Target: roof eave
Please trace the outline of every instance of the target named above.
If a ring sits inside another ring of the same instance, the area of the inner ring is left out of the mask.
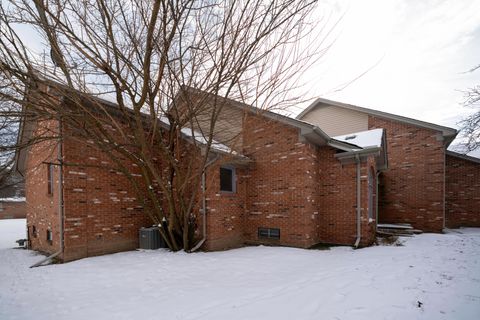
[[[335,158],[340,159],[353,158],[357,156],[370,155],[380,155],[380,153],[382,149],[381,147],[369,147],[371,148],[367,148],[358,150],[354,150],[335,154]]]
[[[455,157],[460,158],[464,160],[470,161],[475,163],[480,164],[480,158],[476,158],[476,157],[469,156],[465,154],[460,153],[448,150],[447,149],[446,154]]]

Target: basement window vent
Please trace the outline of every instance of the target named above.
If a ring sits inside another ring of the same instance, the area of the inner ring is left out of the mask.
[[[51,230],[47,230],[46,236],[46,240],[51,244],[53,240],[53,234]]]
[[[356,135],[349,135],[351,136],[347,136],[346,135],[345,140],[351,140],[356,138]]]
[[[258,228],[258,236],[259,238],[268,239],[280,239],[280,229],[276,228]]]

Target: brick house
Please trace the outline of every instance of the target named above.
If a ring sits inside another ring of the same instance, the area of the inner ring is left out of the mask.
[[[330,135],[346,134],[353,131],[383,128],[386,134],[389,168],[379,175],[379,222],[392,223],[410,223],[416,228],[431,232],[441,232],[444,227],[473,226],[480,226],[480,160],[446,150],[458,133],[455,129],[366,108],[324,99],[318,99],[296,117],[297,118],[317,125]]]
[[[223,119],[231,119],[229,111],[239,115],[230,127],[236,130],[238,137],[235,141],[236,157],[243,161],[231,161],[231,156],[214,149],[218,160],[207,168],[205,192],[206,212],[195,212],[199,221],[205,218],[206,241],[202,247],[207,250],[221,250],[251,244],[266,244],[292,246],[306,248],[321,243],[366,246],[374,242],[377,214],[377,176],[388,168],[386,138],[383,129],[354,133],[347,137],[332,138],[315,125],[266,111],[262,111],[226,98]],[[23,121],[20,130],[20,141],[26,141],[43,130],[51,132],[62,131],[64,139],[43,141],[17,152],[17,169],[24,176],[27,204],[27,222],[30,247],[66,261],[102,254],[134,249],[138,247],[138,229],[153,224],[142,211],[142,204],[137,201],[131,187],[121,173],[108,169],[108,159],[88,141],[75,141],[73,132],[57,120],[39,121]],[[102,168],[94,165],[102,162]],[[239,132],[235,126],[242,128]]]

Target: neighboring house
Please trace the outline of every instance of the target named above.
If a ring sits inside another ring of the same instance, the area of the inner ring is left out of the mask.
[[[228,99],[223,99],[226,115],[230,114],[228,110],[241,115],[231,126],[240,125],[241,130],[231,129],[238,137],[230,140],[235,142],[235,161],[220,148],[211,150],[219,156],[217,161],[206,170],[206,213],[196,212],[198,222],[206,214],[206,241],[203,248],[207,250],[220,250],[251,244],[283,245],[307,248],[320,243],[365,246],[370,245],[375,239],[378,194],[377,177],[388,165],[384,130],[361,132],[345,137],[332,138],[315,125],[266,111],[262,111]],[[59,259],[67,261],[90,256],[138,248],[138,229],[151,224],[122,173],[108,169],[109,159],[87,141],[76,141],[68,128],[55,120],[44,121],[24,121],[21,126],[20,141],[25,141],[46,128],[52,133],[62,128],[64,141],[48,140],[19,151],[17,155],[17,168],[25,176],[26,186],[28,234],[31,248],[51,254],[57,254]],[[59,96],[58,103],[66,101]],[[139,169],[132,166],[132,172]],[[68,163],[78,164],[71,167]]]
[[[26,218],[26,204],[25,200],[23,179],[17,175],[12,175],[7,179],[5,179],[4,184],[0,186],[0,219],[11,219]]]
[[[334,136],[362,130],[384,129],[386,134],[389,168],[379,175],[379,222],[392,223],[410,223],[417,228],[424,231],[441,232],[444,227],[473,226],[480,226],[480,160],[446,150],[458,133],[455,129],[370,109],[324,99],[318,99],[296,117],[319,126],[328,134]]]

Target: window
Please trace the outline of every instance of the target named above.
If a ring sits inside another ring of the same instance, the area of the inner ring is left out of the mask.
[[[258,238],[273,239],[280,239],[280,229],[276,228],[258,228]]]
[[[232,192],[232,193],[236,192],[235,183],[235,169],[231,167],[221,167],[220,170],[220,191],[228,192]]]
[[[53,240],[53,234],[51,230],[47,230],[46,236],[46,240],[51,244]]]
[[[47,175],[47,193],[50,195],[54,194],[53,193],[53,175],[54,177],[53,170],[53,164],[48,164]]]
[[[35,239],[37,237],[37,233],[36,226],[32,226],[32,235]]]

